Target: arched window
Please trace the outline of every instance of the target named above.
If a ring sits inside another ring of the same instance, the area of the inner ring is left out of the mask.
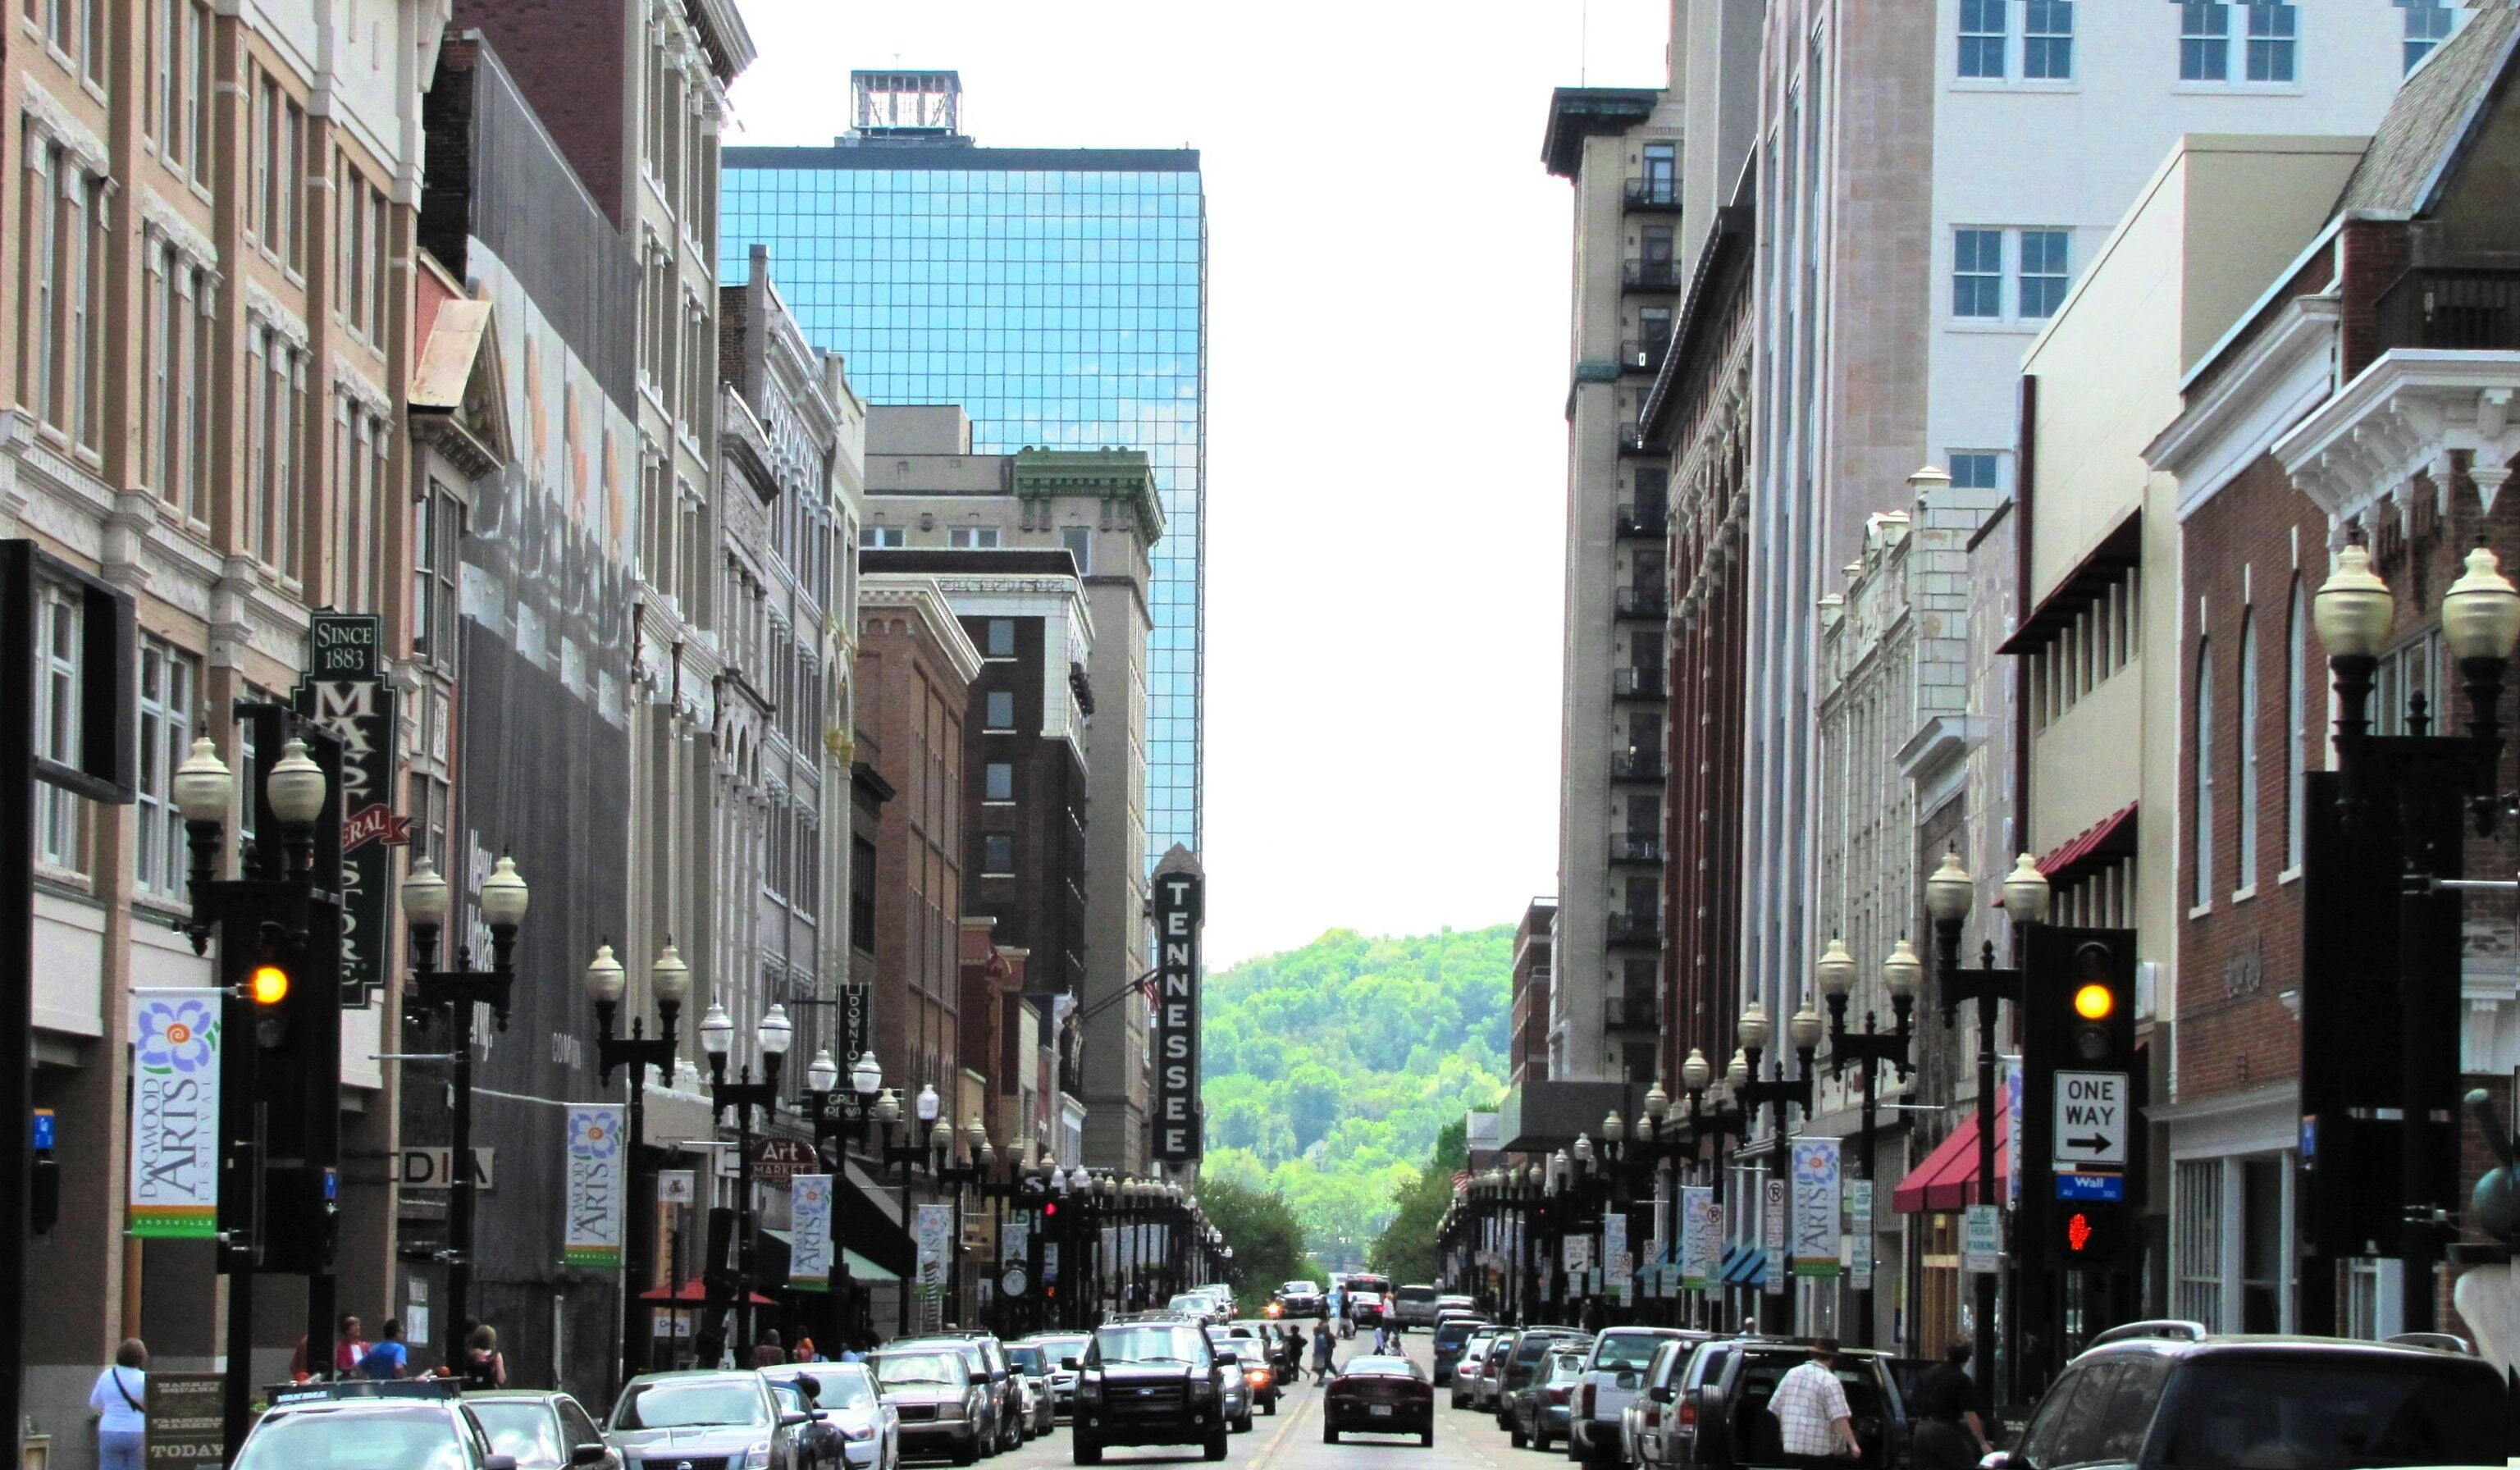
[[[2191,735],[2194,788],[2191,836],[2191,857],[2194,878],[2192,905],[2200,909],[2210,904],[2214,892],[2212,855],[2214,766],[2213,753],[2213,686],[2209,639],[2199,638],[2195,663],[2193,729]]]
[[[2302,579],[2297,572],[2291,582],[2287,632],[2285,758],[2286,846],[2284,862],[2287,869],[2299,869],[2304,860],[2309,685],[2307,663],[2307,612]]]
[[[2244,610],[2238,646],[2235,752],[2237,841],[2237,888],[2252,889],[2258,880],[2258,851],[2257,834],[2259,811],[2258,771],[2260,702],[2253,610]]]

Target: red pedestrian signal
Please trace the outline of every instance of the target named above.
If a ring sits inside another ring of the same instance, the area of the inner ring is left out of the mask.
[[[1058,1205],[1055,1200],[1044,1203],[1042,1212],[1046,1220],[1056,1218],[1058,1213]]]
[[[2069,1252],[2080,1254],[2087,1249],[2094,1232],[2087,1213],[2076,1211],[2069,1214],[2066,1225],[2066,1240]]]

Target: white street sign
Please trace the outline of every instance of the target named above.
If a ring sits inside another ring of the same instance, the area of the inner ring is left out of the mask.
[[[2053,1167],[2060,1172],[2094,1166],[2124,1168],[2128,1161],[2128,1074],[2121,1072],[2059,1071],[2055,1074],[2053,1103]]]

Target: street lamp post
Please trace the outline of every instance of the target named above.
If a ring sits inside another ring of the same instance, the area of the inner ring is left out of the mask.
[[[1904,1080],[1911,1072],[1914,1000],[1921,985],[1922,963],[1904,936],[1880,966],[1880,976],[1890,998],[1896,1021],[1888,1034],[1878,1033],[1876,1013],[1868,1006],[1861,1033],[1851,1033],[1846,1026],[1848,1003],[1858,964],[1840,942],[1832,939],[1817,967],[1816,983],[1828,1008],[1832,1075],[1841,1077],[1850,1060],[1864,1067],[1859,1156],[1863,1179],[1870,1185],[1876,1179],[1877,1079],[1882,1065],[1893,1066]],[[1859,1320],[1855,1339],[1859,1346],[1871,1347],[1874,1334],[1873,1290],[1868,1284],[1857,1292]],[[1877,1193],[1872,1206],[1879,1209]]]
[[[1753,1116],[1763,1103],[1771,1108],[1778,1177],[1790,1179],[1789,1105],[1799,1108],[1808,1122],[1814,1107],[1815,1053],[1822,1033],[1822,1023],[1808,1002],[1787,1022],[1787,1034],[1798,1063],[1791,1077],[1783,1076],[1781,1057],[1776,1079],[1761,1077],[1761,1059],[1772,1037],[1772,1026],[1762,1002],[1754,999],[1746,1005],[1736,1024],[1736,1038],[1746,1069],[1745,1080],[1732,1089],[1746,1115]],[[1771,1329],[1782,1330],[1791,1324],[1792,1305],[1788,1292],[1763,1293],[1762,1314],[1770,1318]],[[1772,1276],[1786,1271],[1786,1261],[1770,1261],[1767,1268]]]
[[[749,1062],[739,1069],[737,1082],[727,1082],[726,1071],[735,1026],[722,1004],[711,1003],[698,1027],[702,1047],[709,1060],[712,1120],[722,1118],[728,1108],[736,1109],[738,1160],[737,1323],[739,1362],[754,1344],[752,1299],[755,1293],[755,1255],[752,1189],[753,1181],[752,1110],[759,1107],[766,1122],[779,1112],[778,1082],[793,1030],[783,1005],[774,1002],[757,1022],[755,1038],[764,1076],[754,1082]]]
[[[509,1022],[517,933],[528,907],[529,892],[512,858],[503,855],[482,884],[478,904],[492,939],[492,965],[486,972],[472,969],[470,949],[458,946],[455,969],[436,970],[438,937],[451,910],[451,888],[427,857],[414,865],[401,887],[401,899],[411,934],[415,968],[406,1008],[415,1019],[442,1018],[447,1028],[452,1092],[449,1163],[449,1203],[446,1244],[440,1258],[446,1263],[447,1308],[441,1326],[441,1360],[451,1369],[460,1364],[469,1328],[476,1191],[472,1152],[472,1064],[478,1006],[489,1005],[503,1033]]]
[[[642,1294],[654,1270],[653,1171],[646,1160],[644,1092],[650,1068],[665,1081],[674,1074],[680,1009],[690,991],[690,970],[669,938],[651,966],[651,990],[658,1014],[657,1035],[646,1036],[646,1018],[633,1016],[627,1039],[615,1036],[615,1016],[626,988],[626,974],[608,942],[602,943],[584,977],[584,990],[597,1010],[597,1061],[601,1085],[608,1086],[615,1068],[628,1067],[627,1149],[630,1177],[629,1203],[625,1223],[629,1250],[623,1277],[619,1366],[621,1382],[647,1369],[652,1337]]]
[[[2394,612],[2394,595],[2374,571],[2359,535],[2338,553],[2334,569],[2313,599],[2313,616],[2341,698],[2336,733],[2340,795],[2349,824],[2357,819],[2372,785],[2385,780],[2395,788],[2402,876],[2399,928],[2401,1176],[2399,1234],[2404,1330],[2430,1331],[2437,1321],[2436,1269],[2450,1230],[2452,1201],[2438,1197],[2444,1179],[2454,1176],[2455,1111],[2444,1109],[2443,1078],[2458,1071],[2455,1021],[2457,976],[2435,955],[2434,935],[2456,921],[2459,888],[2444,884],[2461,871],[2460,832],[2453,816],[2462,805],[2472,812],[2479,836],[2493,834],[2500,811],[2496,793],[2501,746],[2498,710],[2505,671],[2520,635],[2520,591],[2500,572],[2494,553],[2480,545],[2466,556],[2464,574],[2446,591],[2441,607],[2442,640],[2461,678],[2470,715],[2466,735],[2429,735],[2424,694],[2416,692],[2406,712],[2408,736],[2379,737],[2370,734],[2369,697]]]
[[[1997,1172],[1994,1131],[1998,1102],[1996,1077],[1996,1025],[2001,1002],[2020,1002],[2025,992],[2022,969],[1996,967],[1993,941],[1983,943],[1980,967],[1965,970],[1958,961],[1962,928],[1975,897],[1975,881],[1952,851],[1925,883],[1925,905],[1935,929],[1939,999],[1947,1028],[1956,1022],[1958,1006],[1964,1001],[1975,1002],[1977,1030],[1976,1080],[1979,1114],[1977,1151],[1979,1203],[2001,1211],[1995,1185]],[[2051,888],[2032,858],[2025,851],[2003,882],[2003,902],[2018,949],[2028,925],[2046,920]],[[1973,1333],[1976,1359],[1990,1402],[1997,1369],[1995,1321],[1998,1274],[1982,1272],[1975,1281]],[[2007,1355],[2006,1369],[2017,1370],[2018,1364]]]

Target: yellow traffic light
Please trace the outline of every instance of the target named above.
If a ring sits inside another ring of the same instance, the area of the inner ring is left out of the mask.
[[[2078,987],[2073,1000],[2074,1009],[2079,1016],[2088,1021],[2104,1021],[2112,1015],[2115,1004],[2115,995],[2109,986],[2097,983],[2088,983]]]
[[[291,983],[290,974],[277,964],[265,963],[259,965],[252,971],[248,988],[251,999],[259,1005],[277,1005],[287,998]]]

